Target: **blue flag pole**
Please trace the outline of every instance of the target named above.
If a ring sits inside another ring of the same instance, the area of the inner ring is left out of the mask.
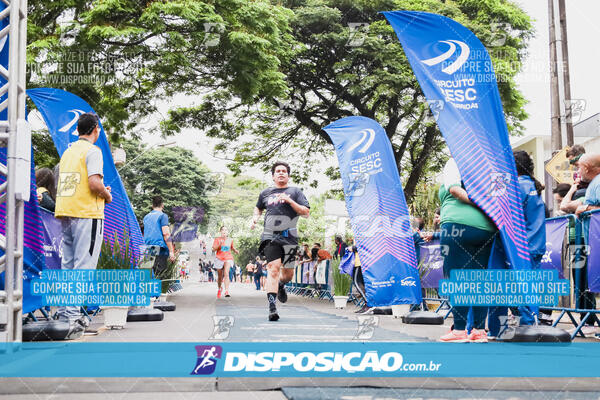
[[[347,207],[354,233],[364,279],[368,306],[374,307],[401,304],[417,304],[421,302],[421,291],[417,261],[407,206],[390,142],[381,126],[374,120],[364,117],[345,117],[323,128],[332,139],[338,157]]]
[[[395,31],[428,102],[452,155],[457,163],[463,182],[471,200],[491,218],[498,228],[506,254],[513,268],[530,269],[529,252],[522,207],[519,200],[519,187],[515,164],[492,63],[487,50],[475,35],[462,25],[444,16],[423,12],[403,11],[383,12]]]

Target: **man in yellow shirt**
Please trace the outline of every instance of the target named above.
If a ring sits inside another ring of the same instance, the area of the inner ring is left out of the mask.
[[[77,129],[79,140],[71,144],[61,157],[59,168],[59,180],[56,199],[55,216],[61,220],[63,235],[61,269],[96,269],[103,236],[104,206],[112,201],[110,187],[106,187],[103,182],[103,162],[101,150],[95,145],[100,133],[98,118],[94,113],[84,113],[79,117]],[[67,339],[79,338],[87,325],[87,320],[81,318],[80,308],[76,306],[59,307],[58,314],[60,319],[67,320],[72,325]]]

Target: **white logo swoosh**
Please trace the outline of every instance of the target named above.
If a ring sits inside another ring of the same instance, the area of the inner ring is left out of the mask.
[[[460,46],[460,55],[454,62],[442,69],[442,73],[443,72],[447,74],[452,74],[458,70],[467,60],[470,54],[470,50],[467,44],[463,42],[455,40],[449,40],[445,41],[440,41],[440,43],[444,43],[450,46],[449,50],[442,54],[436,57],[421,61],[428,66],[433,66],[438,64],[446,60],[452,56],[456,51],[456,45]]]
[[[351,146],[348,150],[349,153],[358,147],[367,139],[367,135],[369,135],[368,139],[361,149],[357,151],[364,154],[370,147],[374,141],[375,137],[375,133],[374,130],[370,129],[365,129],[360,132],[362,135],[359,141],[358,141]]]
[[[83,111],[78,109],[75,109],[67,111],[75,114],[74,118],[68,123],[66,125],[59,129],[60,132],[68,132],[78,120],[80,115],[86,112]]]

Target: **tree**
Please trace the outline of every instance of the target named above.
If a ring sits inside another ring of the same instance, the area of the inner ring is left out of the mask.
[[[52,138],[46,130],[42,132],[32,132],[32,144],[34,157],[34,161],[36,168],[46,167],[52,169],[59,163],[60,159],[57,152]]]
[[[170,120],[163,126],[168,131],[177,130],[186,125],[206,130],[207,135],[222,139],[216,150],[236,151],[230,167],[237,174],[245,165],[262,165],[266,170],[272,158],[296,159],[294,179],[316,185],[310,174],[321,159],[314,156],[331,153],[330,139],[321,128],[335,120],[352,115],[361,115],[380,121],[391,142],[398,169],[405,183],[405,193],[409,202],[421,177],[432,171],[438,171],[445,160],[443,152],[444,144],[437,126],[429,116],[429,108],[399,42],[379,11],[395,9],[427,11],[448,16],[467,26],[488,46],[495,69],[506,118],[511,132],[517,135],[522,130],[520,122],[527,117],[523,109],[525,102],[513,79],[519,70],[532,29],[530,18],[515,4],[507,0],[460,0],[452,1],[430,0],[364,0],[351,2],[343,0],[295,0],[282,3],[294,12],[291,22],[294,37],[293,54],[282,63],[281,71],[286,75],[287,97],[265,97],[261,103],[249,104],[226,88],[207,94],[200,105],[181,108],[170,113]],[[368,31],[357,31],[352,23],[363,22]],[[500,45],[497,36],[501,36],[506,40]],[[330,173],[339,177],[335,168]]]
[[[229,233],[231,237],[246,236],[250,234],[249,226],[258,197],[261,191],[264,187],[264,183],[254,178],[243,176],[234,177],[227,174],[224,178],[224,184],[218,194],[211,198],[211,206],[212,210],[208,232],[215,236],[221,224],[227,226]]]
[[[28,56],[27,87],[48,86],[67,90],[83,98],[91,104],[101,117],[107,134],[115,142],[123,133],[138,134],[134,129],[139,121],[156,110],[152,99],[169,97],[176,93],[193,93],[226,88],[246,102],[261,96],[271,96],[283,93],[286,88],[283,74],[279,71],[281,62],[289,51],[289,20],[291,13],[286,9],[263,0],[254,1],[234,0],[201,1],[179,0],[157,1],[115,0],[63,0],[59,1],[31,0],[28,4]]]
[[[239,250],[239,254],[234,255],[235,263],[241,267],[244,271],[247,264],[254,261],[256,256],[258,255],[258,251],[260,243],[260,237],[256,235],[252,236],[244,236],[240,237],[235,241],[234,245]]]
[[[123,146],[127,156],[127,163],[118,170],[120,174],[137,218],[140,224],[144,215],[151,210],[152,197],[156,195],[162,195],[165,205],[165,213],[169,215],[170,221],[183,222],[187,217],[192,219],[192,223],[200,226],[201,230],[205,231],[211,211],[211,203],[207,194],[216,187],[217,183],[209,169],[202,164],[190,151],[179,147],[161,148],[153,148],[145,146],[135,141],[126,141]]]

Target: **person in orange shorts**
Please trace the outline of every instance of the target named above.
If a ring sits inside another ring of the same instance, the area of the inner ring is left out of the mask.
[[[217,281],[218,287],[217,298],[221,298],[223,281],[224,281],[225,293],[225,297],[231,297],[229,291],[230,280],[229,279],[229,270],[233,264],[233,258],[232,251],[239,255],[239,250],[234,248],[233,240],[228,237],[227,227],[223,226],[219,229],[220,236],[214,239],[212,249],[216,252],[215,267],[218,272],[218,277]]]

